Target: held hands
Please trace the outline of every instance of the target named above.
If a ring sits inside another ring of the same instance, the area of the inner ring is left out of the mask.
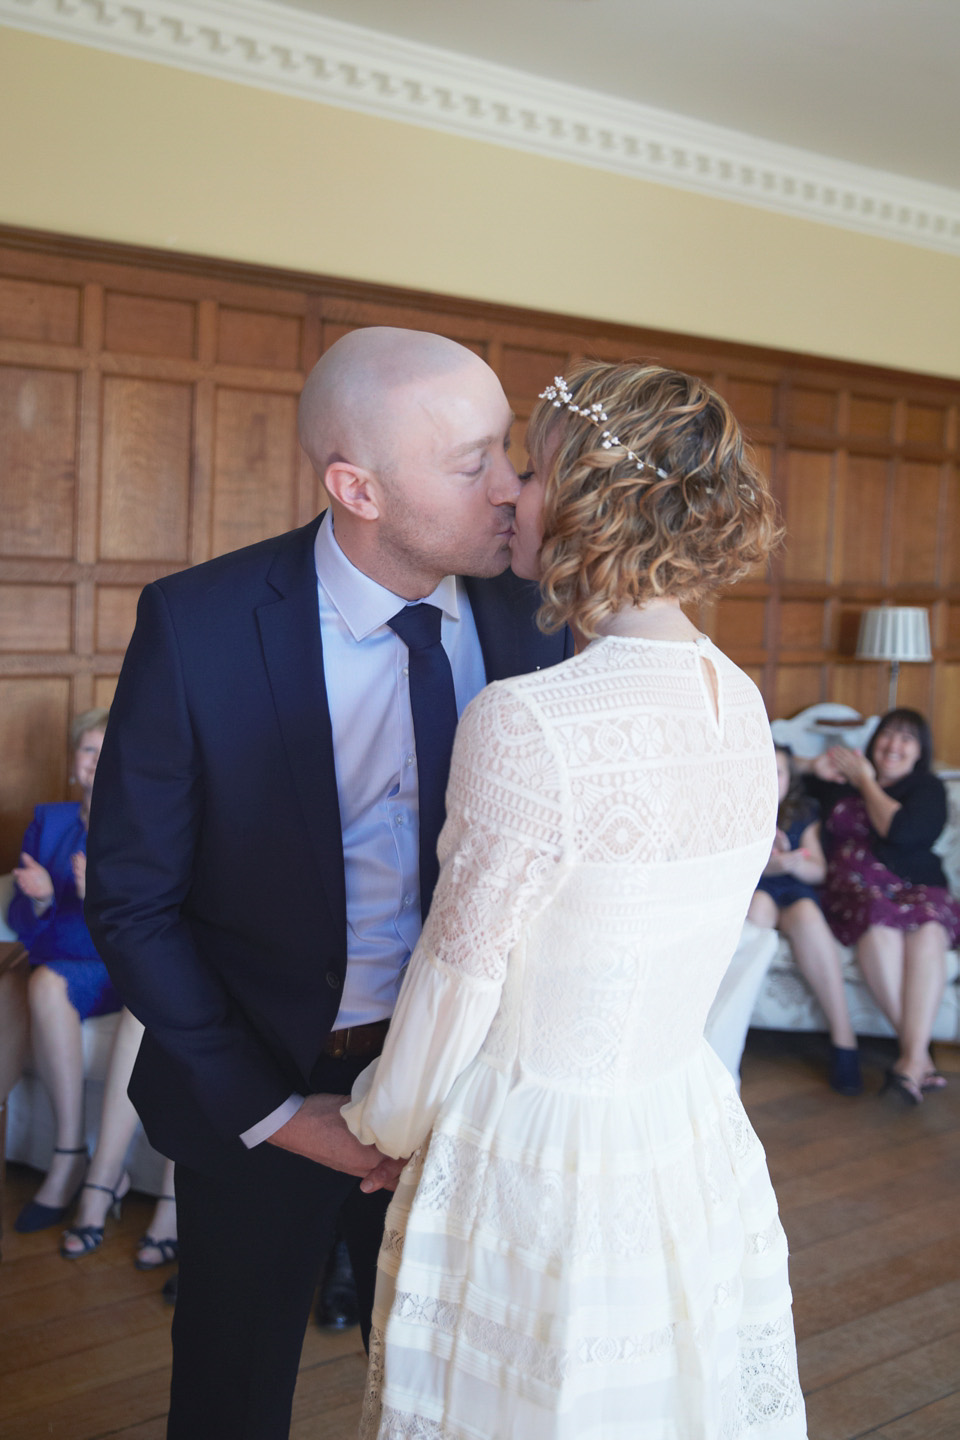
[[[40,863],[27,853],[22,853],[20,857],[20,865],[13,870],[13,876],[16,884],[21,892],[32,901],[36,912],[40,913],[52,903],[54,896],[54,886],[49,873]]]
[[[340,1108],[350,1100],[348,1095],[313,1094],[307,1097],[298,1112],[270,1138],[270,1142],[311,1159],[330,1168],[363,1178],[361,1189],[367,1194],[383,1188],[393,1189],[406,1161],[385,1157],[374,1145],[364,1145],[352,1135],[340,1113]]]

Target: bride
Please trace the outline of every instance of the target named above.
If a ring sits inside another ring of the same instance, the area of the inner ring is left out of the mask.
[[[528,426],[529,470],[517,505],[512,568],[541,584],[543,629],[570,624],[582,642],[578,656],[560,667],[489,685],[466,710],[456,741],[440,848],[441,876],[381,1057],[362,1074],[343,1113],[352,1133],[394,1157],[410,1156],[385,1221],[361,1436],[392,1440],[798,1440],[806,1435],[787,1280],[787,1248],[762,1150],[726,1071],[703,1039],[704,1023],[774,838],[778,781],[768,725],[758,690],[684,615],[682,608],[762,563],[777,535],[772,502],[726,403],[698,379],[650,365],[582,362],[546,390]]]

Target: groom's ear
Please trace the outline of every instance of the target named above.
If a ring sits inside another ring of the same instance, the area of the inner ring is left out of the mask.
[[[344,461],[337,460],[328,465],[323,478],[325,487],[330,497],[348,512],[363,520],[376,520],[380,518],[379,492],[376,478],[371,471]]]

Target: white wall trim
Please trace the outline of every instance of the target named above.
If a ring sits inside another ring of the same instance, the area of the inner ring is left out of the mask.
[[[71,42],[510,147],[960,256],[960,191],[846,163],[663,111],[549,81],[507,68],[256,0],[0,0],[0,24]]]

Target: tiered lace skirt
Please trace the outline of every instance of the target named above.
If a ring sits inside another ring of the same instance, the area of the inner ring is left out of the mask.
[[[407,1166],[389,1212],[380,1262],[362,1440],[698,1440],[803,1440],[807,1431],[798,1379],[787,1273],[787,1248],[762,1150],[727,1073],[706,1045],[686,1062],[622,1097],[583,1095],[506,1077],[480,1057],[460,1078],[427,1145]]]

